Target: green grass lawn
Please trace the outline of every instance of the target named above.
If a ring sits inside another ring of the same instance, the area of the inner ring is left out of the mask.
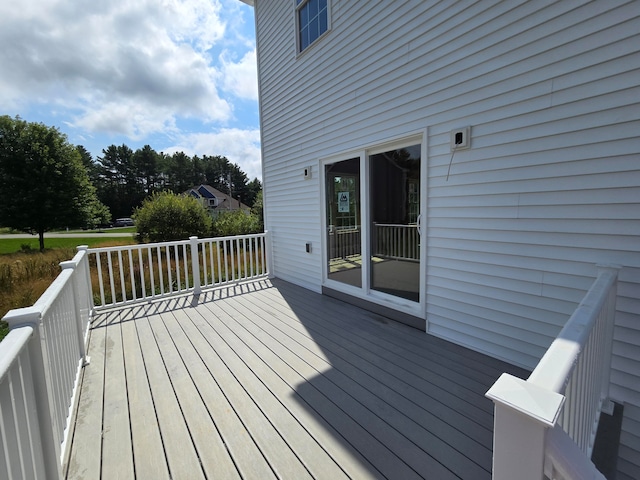
[[[64,230],[57,231],[54,233],[115,233],[136,233],[136,226],[130,227],[117,227],[100,229],[88,230],[77,229],[75,230],[68,230],[70,231]]]
[[[124,237],[104,237],[88,238],[84,237],[72,238],[45,238],[45,249],[70,248],[74,248],[80,245],[87,245],[91,247],[108,244],[134,244],[135,240],[132,235],[131,239]],[[6,254],[32,250],[39,251],[39,241],[37,237],[31,238],[0,239],[0,254]]]

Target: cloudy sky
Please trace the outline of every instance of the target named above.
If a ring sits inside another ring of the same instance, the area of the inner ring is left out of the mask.
[[[254,24],[252,8],[237,0],[22,0],[0,3],[0,113],[58,127],[74,145],[83,145],[96,159],[108,145],[126,144],[134,150],[148,144],[159,152],[183,151],[190,155],[223,155],[241,167],[250,178],[261,177]]]

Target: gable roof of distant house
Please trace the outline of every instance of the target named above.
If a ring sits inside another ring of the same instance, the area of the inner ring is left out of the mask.
[[[237,209],[250,210],[251,207],[208,185],[201,184],[201,185],[192,188],[185,193],[199,199],[202,198],[210,200],[216,199],[217,201],[215,206],[209,204],[210,208],[220,209],[239,210]]]

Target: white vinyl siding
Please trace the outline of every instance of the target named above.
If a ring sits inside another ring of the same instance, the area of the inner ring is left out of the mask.
[[[429,332],[524,367],[532,368],[596,277],[596,263],[617,263],[625,267],[620,271],[612,381],[612,398],[640,407],[640,36],[640,3],[632,1],[462,2],[435,1],[383,2],[332,1],[332,32],[319,47],[298,58],[292,41],[291,2],[257,2],[265,195],[267,226],[274,238],[276,276],[319,291],[322,276],[321,243],[320,160],[344,152],[353,152],[427,128],[428,209],[422,220],[427,222],[427,317]],[[448,181],[450,130],[471,125],[471,148],[454,154]],[[303,168],[313,164],[313,178],[303,179]],[[306,241],[314,245],[311,255],[305,252]]]
[[[638,452],[640,452],[640,407],[632,405],[625,405],[620,442],[618,464],[617,480],[637,480],[640,476],[640,456]]]

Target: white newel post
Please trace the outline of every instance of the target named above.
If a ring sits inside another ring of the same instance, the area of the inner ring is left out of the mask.
[[[33,378],[33,384],[38,418],[37,422],[42,444],[42,452],[47,479],[62,479],[62,473],[60,458],[60,443],[57,438],[54,428],[54,417],[51,381],[46,372],[48,364],[45,341],[40,327],[41,315],[39,308],[27,307],[13,310],[7,313],[3,319],[9,324],[10,330],[27,325],[33,328],[33,336],[29,342],[28,348]]]
[[[547,430],[555,425],[565,399],[563,395],[544,389],[508,374],[504,373],[485,395],[494,402],[493,480],[542,480],[544,472],[545,439]]]
[[[597,264],[598,276],[610,276],[613,282],[609,292],[609,297],[604,307],[605,311],[605,326],[606,330],[605,334],[603,372],[610,372],[611,367],[616,310],[617,294],[617,280],[619,272],[622,267],[619,265],[611,265]],[[610,375],[603,375],[601,390],[601,398],[603,402],[603,410],[611,416],[613,413],[613,404],[610,400]]]
[[[82,366],[86,366],[90,363],[90,359],[87,355],[85,342],[84,329],[82,319],[80,303],[88,300],[80,298],[80,290],[77,284],[78,280],[77,276],[74,271],[71,277],[71,284],[73,295],[74,310],[75,324],[77,336],[79,352],[82,359]],[[60,262],[60,266],[63,271],[69,269],[75,271],[76,265],[72,259],[71,261]]]
[[[85,264],[86,280],[88,288],[89,297],[88,299],[89,312],[89,316],[92,317],[93,315],[93,311],[95,306],[93,296],[93,288],[90,271],[88,245],[79,245],[76,250],[86,252],[82,260]]]
[[[272,239],[272,235],[270,231],[265,231],[265,256],[266,260],[268,277],[273,278],[274,276],[273,259]]]
[[[200,268],[198,250],[198,236],[193,236],[189,238],[191,250],[192,269],[194,286],[194,294],[199,295],[202,291],[200,275]]]

